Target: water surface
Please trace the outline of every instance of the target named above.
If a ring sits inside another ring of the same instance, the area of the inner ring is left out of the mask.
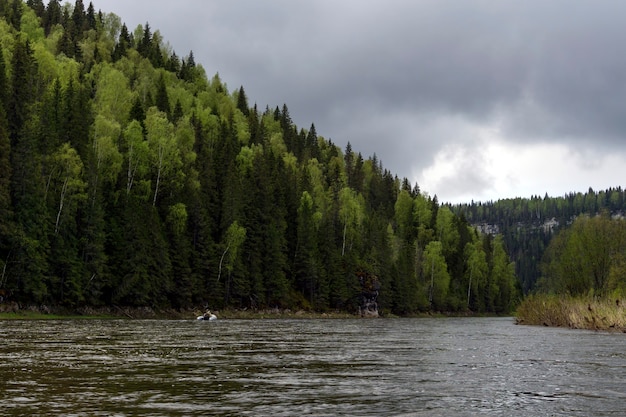
[[[448,318],[442,319],[248,320],[189,321],[123,320],[0,321],[0,415],[141,416],[339,416],[520,415],[607,416],[626,415],[626,335],[575,330],[514,325],[511,318]]]

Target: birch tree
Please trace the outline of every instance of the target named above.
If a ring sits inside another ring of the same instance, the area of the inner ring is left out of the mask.
[[[163,179],[180,168],[181,162],[180,155],[174,135],[174,130],[173,126],[168,120],[166,114],[153,107],[148,110],[146,117],[146,126],[148,142],[148,146],[150,151],[150,160],[156,176],[155,181],[152,205],[156,205],[160,187]]]
[[[56,217],[55,221],[54,234],[58,234],[60,229],[62,216],[67,205],[72,210],[76,209],[75,203],[79,200],[85,197],[84,192],[86,184],[82,177],[83,169],[83,164],[76,150],[71,147],[69,143],[64,143],[52,156],[52,171],[49,176],[46,192],[48,194],[51,183],[55,183],[58,194],[58,201]]]
[[[229,227],[226,232],[225,239],[225,243],[226,247],[222,253],[219,264],[218,273],[218,282],[220,281],[223,264],[229,272],[229,275],[232,270],[240,248],[246,237],[246,229],[236,221],[234,221]]]
[[[143,137],[143,129],[139,121],[134,120],[125,128],[123,136],[126,154],[126,194],[129,195],[138,176],[142,178],[146,175],[148,169],[149,149],[148,144]]]
[[[432,308],[439,310],[445,310],[450,281],[450,276],[447,270],[447,265],[444,256],[441,242],[437,241],[432,241],[426,247],[424,253],[423,274],[430,279],[429,299]]]
[[[339,202],[340,206],[339,211],[340,218],[343,223],[342,242],[342,256],[345,256],[346,244],[348,237],[348,232],[355,233],[361,225],[364,218],[364,204],[362,196],[347,186],[339,191]]]
[[[94,188],[91,198],[95,200],[98,184],[102,181],[110,183],[115,181],[121,169],[122,163],[122,157],[116,144],[116,142],[120,135],[121,129],[119,123],[107,119],[101,115],[97,115],[94,124],[94,129],[93,150],[95,158],[95,175]]]
[[[468,282],[467,287],[467,308],[477,311],[483,311],[484,307],[483,298],[477,295],[486,290],[486,283],[489,271],[487,262],[486,255],[482,248],[481,242],[479,240],[469,243],[465,247],[465,255],[467,266],[467,277]]]
[[[128,87],[129,82],[126,76],[121,72],[107,64],[103,64],[100,68],[98,75],[96,89],[95,106],[98,113],[106,115],[121,124],[125,124],[127,120],[133,101],[133,95],[131,91]]]

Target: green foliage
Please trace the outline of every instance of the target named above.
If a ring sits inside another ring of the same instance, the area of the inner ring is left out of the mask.
[[[466,274],[467,280],[467,305],[471,310],[481,312],[486,311],[485,302],[485,298],[480,296],[487,293],[487,288],[489,269],[486,255],[482,247],[482,242],[478,240],[473,242],[468,243],[465,248],[465,256],[467,260],[467,270]]]
[[[494,202],[475,202],[450,207],[457,215],[465,217],[469,223],[502,235],[508,253],[515,263],[515,268],[524,293],[532,292],[536,288],[536,284],[541,275],[540,264],[548,245],[558,231],[569,226],[580,215],[594,216],[604,213],[608,213],[613,216],[621,217],[626,209],[626,192],[620,187],[597,191],[589,188],[587,192],[571,192],[559,197],[539,196],[499,200]]]
[[[443,254],[443,248],[441,242],[437,241],[432,241],[426,247],[424,253],[423,274],[430,280],[429,289],[429,301],[434,309],[439,311],[447,309],[447,300],[450,282],[450,276],[447,270],[447,266]]]
[[[570,227],[559,232],[551,241],[546,251],[546,255],[542,264],[543,275],[538,288],[545,292],[578,296],[590,294],[605,295],[623,293],[626,288],[626,282],[624,273],[624,254],[626,250],[626,226],[622,220],[613,220],[607,214],[593,217],[583,216],[578,217]]]
[[[286,105],[262,112],[250,107],[243,86],[230,94],[217,74],[209,80],[191,53],[180,60],[146,22],[131,33],[117,15],[95,13],[94,5],[77,0],[74,5],[33,0],[25,4],[16,0],[0,17],[0,287],[10,289],[16,301],[74,306],[106,304],[187,308],[209,304],[214,308],[278,308],[357,311],[362,291],[356,273],[365,270],[379,278],[382,310],[402,315],[431,310],[507,311],[512,305],[512,269],[501,243],[485,244],[463,219],[408,183],[393,176],[374,155],[366,160],[349,145],[344,152],[317,132],[314,123],[306,130],[295,127]],[[619,275],[617,269],[603,279],[614,283]]]

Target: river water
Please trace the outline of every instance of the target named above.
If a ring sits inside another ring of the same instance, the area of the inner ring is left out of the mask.
[[[215,321],[107,320],[0,321],[0,415],[131,416],[452,416],[456,415],[551,416],[626,416],[626,335],[621,334],[514,325],[512,318],[439,318],[429,319],[219,320]]]

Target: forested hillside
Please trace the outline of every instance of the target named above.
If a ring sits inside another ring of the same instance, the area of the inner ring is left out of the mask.
[[[356,311],[362,291],[357,275],[364,271],[379,278],[378,300],[383,311],[406,315],[426,310],[508,312],[519,297],[516,278],[502,238],[479,234],[464,218],[385,169],[375,155],[365,158],[348,144],[343,150],[317,133],[313,124],[306,130],[294,125],[286,105],[260,108],[250,104],[243,87],[230,91],[217,75],[209,78],[192,53],[180,58],[148,23],[131,30],[115,14],[98,11],[92,3],[60,4],[58,0],[27,0],[0,0],[0,285],[2,299],[26,305],[191,307],[279,308]]]
[[[487,232],[501,235],[511,257],[516,262],[516,273],[522,284],[524,292],[532,290],[541,276],[540,265],[550,241],[556,232],[569,226],[581,215],[594,216],[598,214],[610,215],[616,218],[623,218],[626,211],[626,194],[620,186],[597,192],[590,188],[586,193],[572,192],[560,197],[539,197],[507,199],[494,202],[462,204],[450,208],[456,213],[466,217],[470,223]]]

